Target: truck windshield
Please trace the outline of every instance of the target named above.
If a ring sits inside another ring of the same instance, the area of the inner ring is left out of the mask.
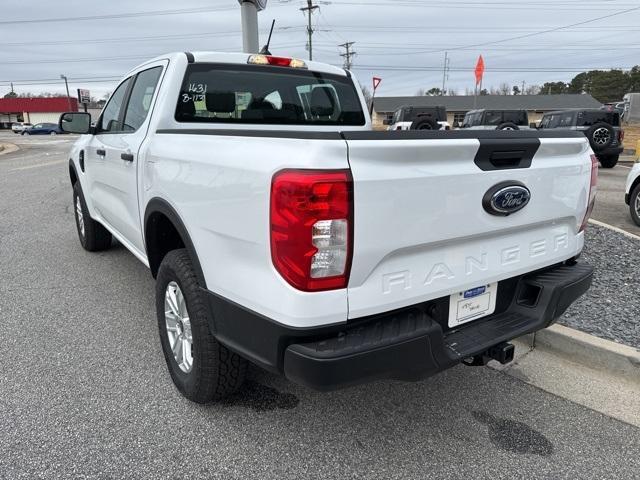
[[[175,118],[180,122],[300,125],[345,125],[360,126],[366,123],[360,100],[352,81],[345,76],[336,75],[283,67],[209,64],[193,64],[188,66],[179,95]]]

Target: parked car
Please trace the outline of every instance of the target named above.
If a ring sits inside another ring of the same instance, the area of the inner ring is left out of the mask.
[[[625,110],[625,105],[626,105],[624,101],[619,101],[621,102],[613,102],[604,104],[601,108],[602,109],[608,111],[617,112],[620,116],[621,120],[622,119],[624,118]]]
[[[494,110],[479,109],[469,111],[465,116],[461,128],[465,129],[482,130],[505,130],[510,131],[514,130],[529,129],[528,114],[526,110]]]
[[[625,194],[625,203],[629,206],[631,218],[632,218],[636,225],[640,226],[640,158],[632,168],[627,178]]]
[[[538,128],[542,130],[547,129],[557,129],[579,131],[583,132],[588,139],[591,146],[603,168],[612,168],[616,165],[623,150],[624,131],[621,127],[620,117],[617,112],[598,109],[587,109],[583,110],[568,110],[545,113]]]
[[[590,286],[593,268],[578,260],[584,244],[584,230],[595,200],[597,163],[583,135],[576,132],[373,132],[367,106],[356,77],[340,68],[321,63],[264,55],[197,52],[168,54],[149,61],[129,72],[115,90],[94,127],[87,112],[64,113],[59,123],[64,130],[82,134],[70,152],[69,174],[79,243],[90,252],[109,248],[114,237],[133,253],[156,277],[156,308],[160,341],[171,377],[181,393],[196,403],[217,400],[240,388],[249,361],[304,385],[326,390],[383,378],[417,380],[458,364],[483,365],[491,358],[507,364],[513,357],[512,339],[549,326]],[[104,304],[105,322],[111,312]]]
[[[22,135],[56,135],[62,133],[64,133],[57,124],[51,123],[39,123],[27,128],[22,131]]]
[[[446,107],[442,106],[432,107],[420,107],[404,106],[395,111],[388,130],[450,130],[451,127],[447,120],[447,114]]]
[[[27,129],[32,127],[32,124],[27,122],[16,122],[11,125],[11,127],[12,131],[17,134],[21,133]]]

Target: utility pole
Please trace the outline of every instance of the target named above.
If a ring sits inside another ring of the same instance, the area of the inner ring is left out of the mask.
[[[313,30],[312,25],[312,14],[314,10],[319,9],[319,6],[313,4],[313,0],[307,0],[307,7],[300,8],[300,10],[307,13],[308,17],[308,24],[307,28],[308,38],[309,60],[313,60],[312,41]]]
[[[338,46],[346,49],[345,53],[339,55],[345,58],[344,65],[345,70],[351,70],[351,68],[353,63],[351,58],[358,54],[350,49],[356,42],[347,42]]]
[[[66,76],[61,74],[60,77],[60,78],[64,80],[66,89],[67,99],[69,110],[72,110],[68,84],[68,80]]]
[[[443,70],[442,95],[444,96],[446,91],[445,89],[446,85],[446,81],[448,77],[449,66],[450,60],[448,56],[448,52],[445,52]]]

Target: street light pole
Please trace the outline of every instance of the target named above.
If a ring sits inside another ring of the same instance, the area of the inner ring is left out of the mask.
[[[242,28],[243,50],[246,53],[258,53],[259,49],[258,22],[258,11],[263,10],[266,6],[266,0],[238,0],[241,7],[241,22]]]
[[[60,77],[60,78],[64,80],[66,89],[67,98],[68,106],[69,110],[72,110],[68,84],[68,80],[66,76],[61,74]]]

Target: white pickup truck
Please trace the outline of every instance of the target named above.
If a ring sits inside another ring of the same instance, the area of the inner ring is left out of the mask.
[[[593,269],[577,260],[583,248],[585,227],[596,193],[597,163],[582,132],[494,131],[419,131],[373,132],[363,96],[350,72],[324,64],[274,56],[196,52],[167,54],[132,69],[117,87],[94,125],[87,113],[64,113],[59,122],[63,130],[82,134],[71,150],[69,169],[78,234],[82,246],[89,252],[109,248],[113,237],[130,250],[156,277],[156,304],[161,343],[171,377],[182,394],[196,402],[211,402],[239,389],[249,361],[301,384],[323,391],[381,378],[417,380],[457,364],[483,365],[491,358],[508,363],[514,354],[510,339],[550,326],[590,285]]]

